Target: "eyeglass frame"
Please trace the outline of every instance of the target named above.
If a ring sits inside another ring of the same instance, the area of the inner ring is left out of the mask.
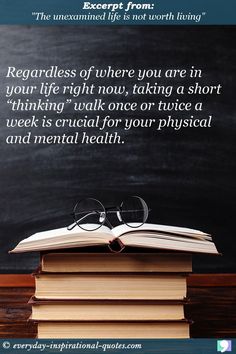
[[[112,213],[116,213],[118,220],[122,223],[132,228],[138,228],[142,226],[146,221],[151,210],[152,209],[149,209],[147,204],[144,199],[138,196],[131,196],[128,198],[136,198],[140,200],[144,203],[144,207],[143,209],[147,211],[147,215],[144,221],[137,226],[130,226],[132,225],[126,223],[122,218],[120,213],[122,212],[121,207],[121,206],[124,201],[120,202],[120,206],[115,206],[105,207],[102,203],[102,202],[97,199],[93,198],[86,198],[81,200],[75,204],[73,211],[70,215],[72,216],[74,220],[74,224],[67,226],[67,230],[71,231],[72,230],[77,226],[81,228],[82,230],[87,231],[95,231],[97,230],[106,223],[107,223],[110,228],[113,228],[113,226],[107,217],[107,214]],[[102,207],[105,210],[101,212],[96,211],[92,211],[92,212],[85,215],[85,216],[78,220],[76,218],[76,214],[75,212],[77,207],[82,201],[88,199],[89,199],[99,203]],[[88,230],[83,228],[78,222],[85,218],[89,215],[94,213],[103,214],[102,216],[104,219],[98,227],[92,230]]]

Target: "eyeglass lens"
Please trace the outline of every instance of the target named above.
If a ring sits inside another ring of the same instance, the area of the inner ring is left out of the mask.
[[[93,198],[82,199],[79,203],[77,203],[74,209],[74,217],[75,221],[79,227],[87,231],[92,231],[98,229],[105,222],[106,214],[105,209],[101,202]]]
[[[126,199],[121,203],[120,208],[120,216],[123,222],[127,225],[131,227],[139,227],[144,223],[146,222],[148,215],[148,208],[146,202],[141,198],[137,196],[131,196]]]

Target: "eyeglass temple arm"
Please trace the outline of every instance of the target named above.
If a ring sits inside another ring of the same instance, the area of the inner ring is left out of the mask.
[[[91,212],[87,214],[78,220],[77,220],[76,224],[80,222],[85,218],[91,215],[98,214],[101,216],[102,214],[106,214],[104,212],[94,211],[92,212]],[[106,223],[108,224],[110,228],[113,228],[113,226],[106,216],[105,217]],[[113,208],[115,207],[109,207],[111,208],[106,208],[105,211],[107,211],[107,209]]]
[[[105,213],[104,212],[104,211],[99,211],[101,212],[94,210],[96,211],[93,211],[87,214],[78,220],[77,221],[73,227],[73,228],[75,227],[77,223],[81,222],[82,220],[90,215],[99,214],[100,216]],[[118,207],[114,206],[112,206],[110,207],[105,208],[105,211],[105,212],[112,213],[112,212],[117,213],[117,210],[113,210]],[[107,217],[106,218],[106,222],[110,228],[113,228],[113,226],[110,221],[109,221]],[[74,215],[73,213],[72,215]]]
[[[110,207],[106,207],[105,210],[106,212],[111,213],[113,212],[114,213],[118,212],[116,211],[121,211],[121,208],[116,206],[112,206]],[[139,208],[141,209],[134,209],[122,210],[123,214],[125,212],[131,212],[143,210],[143,208]],[[149,207],[148,209],[149,213],[151,210]]]
[[[105,220],[108,225],[112,230],[113,226],[109,220],[108,219],[107,217],[106,220]]]
[[[73,224],[68,226],[67,229],[69,231],[73,230],[77,224],[76,223],[75,221]]]
[[[112,206],[110,207],[106,207],[105,210],[107,213],[116,213],[117,211],[117,206]]]
[[[76,225],[84,219],[91,215],[96,214],[100,214],[100,213],[96,211],[93,211],[85,215],[81,218],[80,219],[75,221],[74,224],[71,225],[67,227],[67,230],[71,231]],[[73,212],[72,215],[74,218],[75,220],[75,215]]]

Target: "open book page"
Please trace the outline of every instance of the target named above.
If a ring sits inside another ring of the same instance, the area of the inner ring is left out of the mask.
[[[169,250],[178,251],[202,253],[206,253],[219,254],[213,242],[196,240],[193,242],[189,242],[189,240],[183,240],[172,239],[172,240],[165,238],[155,238],[146,236],[142,237],[131,234],[126,235],[119,237],[124,246],[148,248],[163,249]]]
[[[114,237],[108,227],[102,226],[98,229],[94,231],[90,232],[83,230],[77,226],[73,229],[69,230],[65,227],[47,231],[39,232],[21,241],[12,252],[34,251],[41,250],[63,248],[91,246],[95,245],[108,244],[110,240]]]
[[[208,234],[198,230],[188,228],[172,226],[146,223],[139,227],[130,227],[124,224],[117,226],[116,227],[112,229],[112,232],[116,238],[127,233],[131,233],[137,235],[135,236],[142,235],[143,237],[145,231],[153,232],[153,237],[159,237],[160,233],[166,234],[170,234],[183,236],[191,238],[191,237],[194,238],[206,240],[212,240],[211,236]]]
[[[145,239],[153,239],[155,243],[155,239],[163,239],[171,241],[175,241],[193,243],[198,243],[200,244],[204,242],[205,243],[211,243],[210,241],[202,238],[195,237],[191,237],[183,235],[172,234],[156,232],[146,231],[139,231],[141,232],[136,232],[126,233],[120,236],[119,237],[120,240],[129,239],[132,237],[138,238],[142,238],[144,243]]]

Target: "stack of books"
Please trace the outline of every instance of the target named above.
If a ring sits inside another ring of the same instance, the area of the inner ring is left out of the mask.
[[[32,319],[38,323],[38,338],[189,338],[189,323],[184,314],[184,306],[187,300],[187,276],[192,270],[192,252],[218,253],[209,235],[196,230],[158,225],[145,224],[139,229],[132,231],[125,229],[123,225],[111,230],[104,227],[92,232],[84,231],[78,228],[68,235],[69,231],[65,228],[38,233],[21,242],[12,252],[20,252],[32,250],[37,250],[41,252],[41,265],[35,276],[36,289],[34,296],[31,300],[32,306]],[[71,247],[97,246],[96,252],[90,253],[85,253]],[[108,245],[110,249],[117,252],[103,252],[104,245]]]
[[[32,319],[38,322],[38,338],[128,338],[132,337],[147,338],[161,337],[185,338],[189,337],[189,323],[184,320],[184,300],[186,296],[186,274],[191,271],[191,256],[182,254],[140,253],[63,253],[49,253],[42,255],[41,270],[35,276],[36,287],[35,296],[32,302]]]

